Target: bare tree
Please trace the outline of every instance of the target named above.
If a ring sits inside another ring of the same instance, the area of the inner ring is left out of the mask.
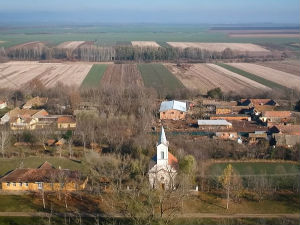
[[[0,138],[1,148],[1,152],[3,159],[5,156],[5,152],[6,148],[9,144],[10,140],[10,133],[9,128],[5,127],[2,127],[0,133]]]

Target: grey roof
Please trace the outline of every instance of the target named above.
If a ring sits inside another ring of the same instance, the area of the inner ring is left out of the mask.
[[[232,123],[229,122],[225,120],[198,120],[198,124],[199,126],[202,125],[207,125],[222,126],[232,126]]]
[[[174,109],[175,110],[181,111],[183,112],[187,112],[187,109],[186,102],[182,102],[174,100],[172,101],[166,101],[162,102],[160,106],[160,110],[159,111],[161,112]]]

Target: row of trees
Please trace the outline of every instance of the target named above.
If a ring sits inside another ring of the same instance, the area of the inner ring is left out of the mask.
[[[32,46],[28,45],[5,49],[0,47],[0,57],[6,57],[10,59],[23,60],[40,60],[61,59],[70,60],[93,61],[172,61],[176,61],[180,60],[204,62],[213,60],[224,59],[233,59],[246,60],[265,59],[270,60],[278,57],[271,54],[262,56],[257,56],[247,53],[235,52],[228,48],[221,52],[211,51],[195,48],[184,48],[186,49],[168,47],[150,48],[145,48],[130,46],[98,46],[91,44],[86,44],[74,49],[69,49],[53,47],[49,47],[42,44]]]

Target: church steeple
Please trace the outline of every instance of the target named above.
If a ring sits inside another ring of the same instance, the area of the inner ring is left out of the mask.
[[[159,142],[158,144],[163,144],[167,146],[168,146],[168,142],[166,138],[165,132],[163,127],[162,125],[161,132]]]

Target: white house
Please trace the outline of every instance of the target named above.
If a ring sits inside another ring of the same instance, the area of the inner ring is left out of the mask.
[[[149,177],[149,181],[152,188],[156,188],[169,189],[174,187],[174,181],[177,174],[176,167],[178,163],[178,161],[176,157],[169,152],[168,151],[168,146],[169,144],[166,138],[165,132],[163,126],[162,128],[159,141],[156,148],[157,148],[157,154],[153,157],[151,163],[150,161]]]
[[[0,109],[3,109],[7,107],[7,102],[5,101],[0,100]]]

